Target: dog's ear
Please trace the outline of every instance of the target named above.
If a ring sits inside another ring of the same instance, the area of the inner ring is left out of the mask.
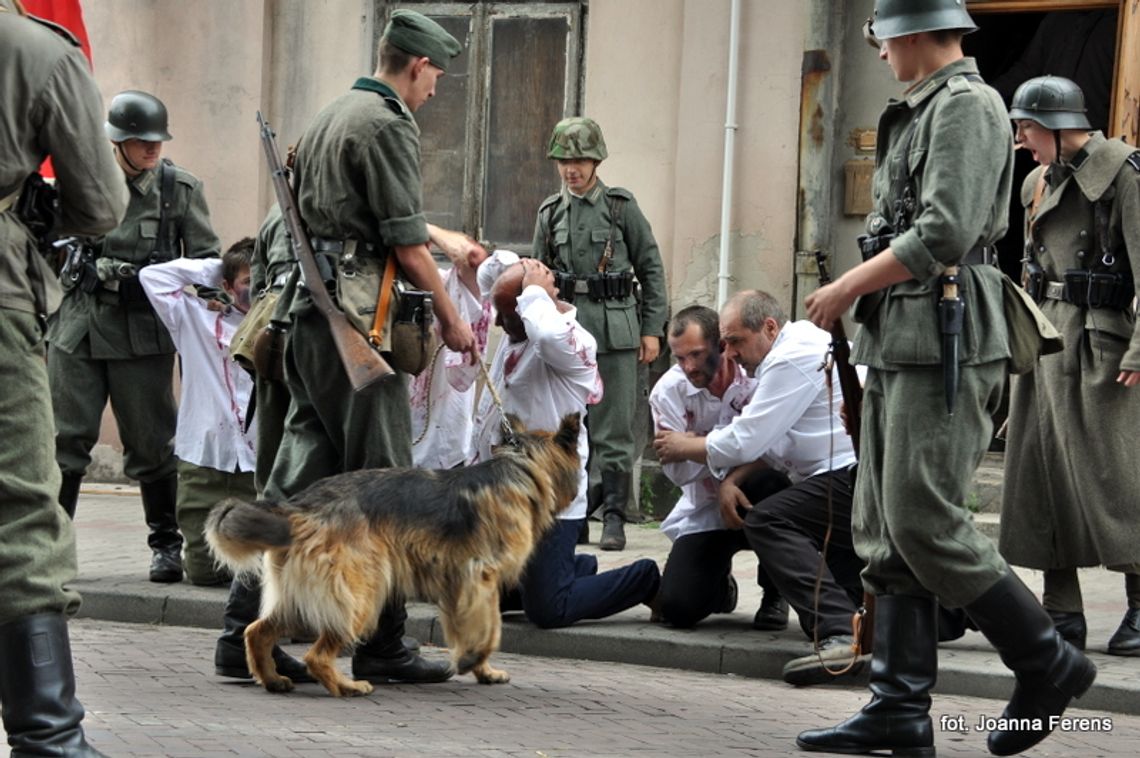
[[[557,445],[571,451],[576,451],[579,437],[581,424],[580,415],[576,413],[564,416],[561,421],[560,427],[554,436],[554,440]]]

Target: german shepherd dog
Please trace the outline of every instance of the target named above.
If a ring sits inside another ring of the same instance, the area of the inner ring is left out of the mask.
[[[283,502],[224,500],[211,510],[205,532],[214,555],[237,573],[261,574],[263,590],[260,618],[245,629],[246,658],[253,676],[270,692],[290,692],[293,681],[278,674],[270,653],[279,637],[304,627],[318,633],[318,639],[303,658],[309,672],[335,696],[365,695],[372,691],[371,683],[348,679],[334,663],[341,649],[371,635],[389,598],[421,599],[437,603],[454,670],[461,674],[471,671],[480,683],[507,683],[510,675],[489,665],[488,659],[500,644],[499,587],[516,584],[536,544],[578,493],[580,464],[577,448],[581,422],[576,414],[564,417],[556,433],[518,431],[514,444],[500,446],[492,459],[470,467],[437,471],[411,468],[356,471],[326,478]]]

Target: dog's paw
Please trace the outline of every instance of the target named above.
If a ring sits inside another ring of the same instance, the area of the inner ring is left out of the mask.
[[[475,669],[474,672],[478,682],[482,684],[498,684],[510,682],[510,677],[509,673],[503,670],[495,669],[485,664]]]
[[[358,680],[354,681],[347,681],[338,685],[339,692],[333,692],[333,694],[339,697],[355,697],[369,695],[373,690],[373,685],[364,680]]]
[[[292,680],[284,676],[271,680],[267,680],[264,684],[265,689],[269,692],[276,693],[287,693],[293,690],[294,686]]]

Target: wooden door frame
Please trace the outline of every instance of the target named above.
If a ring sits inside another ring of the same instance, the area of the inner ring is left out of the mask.
[[[995,13],[1038,12],[1118,8],[1118,16],[1116,50],[1109,123],[1109,137],[1124,137],[1131,145],[1137,145],[1140,138],[1140,4],[1132,0],[977,0],[966,3],[970,14],[978,16]]]

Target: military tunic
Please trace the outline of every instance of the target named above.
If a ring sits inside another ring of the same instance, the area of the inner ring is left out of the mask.
[[[98,438],[103,410],[109,397],[124,447],[124,473],[141,482],[154,482],[174,473],[173,442],[176,426],[176,408],[172,387],[174,344],[146,297],[128,304],[121,299],[119,291],[138,284],[134,281],[106,282],[90,293],[73,286],[65,295],[60,309],[49,326],[49,373],[57,434],[57,460],[64,473],[82,476],[90,462],[90,451]],[[170,237],[163,253],[159,238],[161,193],[159,169],[147,170],[126,181],[131,195],[127,213],[119,227],[94,243],[97,258],[112,258],[142,267],[150,262],[183,256],[194,258],[217,256],[221,244],[211,225],[201,182],[185,170],[171,164],[164,168],[175,173],[167,224]]]
[[[634,417],[638,403],[637,359],[641,336],[663,337],[667,312],[667,291],[661,258],[649,224],[628,189],[606,187],[600,180],[582,197],[573,196],[566,188],[545,200],[538,211],[533,244],[534,254],[553,270],[569,272],[581,278],[596,272],[611,231],[611,208],[618,208],[613,237],[613,257],[606,271],[617,273],[632,271],[641,285],[641,306],[632,294],[624,298],[595,301],[581,293],[574,298],[580,324],[598,340],[598,366],[604,383],[603,401],[590,409],[590,433],[593,470],[631,472],[637,452],[633,431]]]
[[[1013,159],[1010,130],[1005,106],[994,90],[964,75],[977,75],[974,60],[966,58],[947,65],[908,90],[905,100],[890,102],[879,121],[876,169],[873,184],[875,211],[868,219],[868,232],[879,232],[878,219],[892,219],[902,171],[913,181],[916,199],[911,228],[893,240],[890,249],[915,277],[860,299],[855,313],[863,325],[855,340],[852,361],[870,366],[863,403],[863,422],[853,527],[856,551],[867,563],[863,583],[875,594],[937,595],[950,607],[966,605],[992,586],[1007,570],[994,545],[976,530],[965,505],[969,484],[992,435],[990,416],[1000,402],[1009,347],[1002,307],[1001,273],[992,266],[968,266],[961,268],[961,290],[966,306],[958,393],[954,415],[946,414],[936,300],[940,295],[939,277],[946,267],[959,263],[973,246],[992,243],[1006,232]],[[914,130],[908,154],[902,155],[912,123]]]
[[[999,548],[1012,563],[1039,569],[1066,568],[1099,565],[1124,567],[1140,562],[1140,486],[1133,452],[1140,423],[1140,393],[1115,382],[1120,370],[1140,371],[1140,331],[1134,309],[1090,309],[1050,297],[1039,306],[1064,336],[1064,352],[1040,358],[1035,370],[1012,381]],[[1027,226],[1026,239],[1049,281],[1061,283],[1068,268],[1120,273],[1135,284],[1140,273],[1140,155],[1134,164],[1126,162],[1136,148],[1119,141],[1110,141],[1096,132],[1069,167],[1039,167],[1024,180],[1020,201],[1029,209],[1039,176],[1050,171],[1032,230]],[[1109,242],[1115,261],[1110,267],[1103,264],[1094,206],[1099,199],[1110,202]]]
[[[319,113],[302,136],[295,160],[295,185],[300,214],[314,237],[332,240],[358,240],[358,256],[384,256],[394,254],[393,247],[426,243],[429,237],[422,209],[419,131],[410,111],[389,86],[373,78],[362,78],[347,92]],[[285,374],[291,400],[283,438],[265,489],[267,498],[289,497],[322,477],[351,470],[412,465],[411,422],[406,376],[401,373],[354,393],[343,369],[338,363],[326,321],[316,309],[307,290],[298,286],[291,296],[292,323],[285,349]]]
[[[53,456],[50,397],[43,355],[43,327],[36,314],[50,313],[60,304],[59,283],[38,253],[27,229],[3,201],[14,196],[47,155],[51,155],[61,202],[61,228],[64,233],[98,235],[115,228],[127,204],[121,173],[103,134],[101,98],[77,42],[66,33],[20,17],[0,3],[0,45],[5,63],[0,68],[0,386],[0,437],[0,547],[0,625],[29,614],[74,612],[80,603],[77,592],[63,587],[76,576],[75,538],[68,518],[57,502],[60,478]]]

